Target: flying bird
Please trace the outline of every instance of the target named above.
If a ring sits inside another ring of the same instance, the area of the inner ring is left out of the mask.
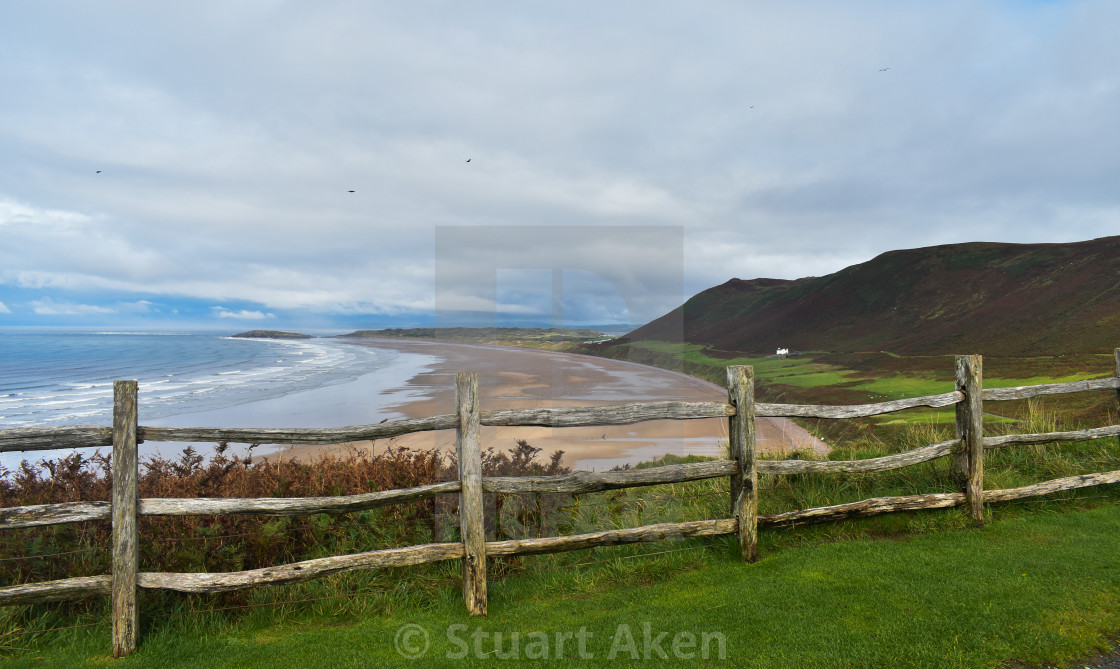
[[[354,193],[357,191],[353,190],[349,190],[348,192],[350,193]]]
[[[469,158],[465,161],[468,163],[471,162],[471,158]]]
[[[96,170],[97,175],[98,174],[102,173],[102,170]]]
[[[890,69],[889,67],[884,67],[886,68],[882,68],[878,71],[883,72],[884,72]]]

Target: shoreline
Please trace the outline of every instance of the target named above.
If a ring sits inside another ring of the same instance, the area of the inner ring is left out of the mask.
[[[480,403],[485,410],[540,407],[591,406],[662,400],[695,401],[725,401],[726,389],[680,372],[635,363],[569,353],[495,345],[449,342],[421,342],[368,338],[340,340],[350,344],[429,356],[429,365],[388,393],[409,398],[387,406],[383,409],[412,419],[455,412],[454,377],[457,371],[473,371],[478,374]],[[727,420],[716,418],[681,421],[652,421],[628,425],[569,428],[483,426],[483,447],[503,451],[514,447],[519,438],[540,449],[546,458],[558,449],[564,451],[563,463],[578,470],[602,471],[620,465],[635,464],[668,454],[722,457],[726,451]],[[456,444],[454,430],[410,434],[374,442],[351,442],[330,446],[287,446],[275,448],[257,457],[312,459],[320,454],[344,454],[354,450],[376,454],[390,447],[453,452]],[[758,449],[764,453],[782,454],[795,450],[812,450],[823,455],[829,447],[788,419],[759,418],[758,423]]]

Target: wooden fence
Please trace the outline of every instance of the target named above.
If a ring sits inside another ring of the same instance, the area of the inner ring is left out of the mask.
[[[0,430],[0,452],[112,445],[113,501],[86,501],[0,509],[0,530],[112,518],[112,574],[0,587],[0,605],[52,602],[103,594],[112,596],[114,656],[132,653],[138,641],[137,593],[139,588],[198,593],[216,593],[267,585],[296,583],[346,571],[462,560],[464,604],[471,615],[487,614],[486,558],[551,553],[603,546],[705,536],[737,535],[744,561],[756,560],[758,528],[826,521],[892,512],[968,505],[976,524],[983,523],[983,505],[1120,481],[1120,471],[1073,476],[1013,489],[983,490],[984,450],[1011,445],[1083,441],[1120,435],[1120,425],[1068,432],[983,437],[982,402],[1021,399],[1050,394],[1112,389],[1120,400],[1120,349],[1115,350],[1116,376],[1094,380],[983,390],[980,355],[956,357],[957,390],[943,394],[871,404],[838,406],[756,403],[752,366],[727,367],[728,402],[655,402],[581,408],[553,408],[480,411],[476,374],[458,373],[456,414],[337,429],[234,429],[137,426],[137,381],[116,381],[112,427],[35,428]],[[138,498],[138,442],[143,440],[288,444],[324,444],[388,438],[415,431],[457,429],[459,480],[348,496],[308,498]],[[349,512],[424,499],[447,493],[459,493],[460,540],[315,559],[284,565],[230,573],[178,573],[138,571],[138,517],[242,514],[285,515]],[[565,427],[630,424],[650,420],[715,418],[729,420],[730,459],[635,470],[553,476],[486,477],[482,475],[480,425]],[[565,536],[485,541],[482,493],[583,493],[697,480],[729,476],[731,517],[654,525]],[[916,407],[943,407],[956,406],[956,438],[895,455],[852,461],[761,460],[756,455],[755,422],[757,417],[851,418],[878,415]],[[758,515],[758,474],[879,472],[921,463],[952,455],[952,472],[962,492],[872,498],[845,504]]]

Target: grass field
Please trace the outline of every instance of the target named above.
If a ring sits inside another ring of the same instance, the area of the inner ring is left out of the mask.
[[[719,351],[697,344],[644,341],[583,347],[583,352],[681,370],[723,386],[728,365],[753,365],[756,377],[756,391],[759,401],[816,404],[860,404],[951,392],[955,386],[954,357],[949,355],[927,356],[903,356],[886,351],[839,354],[816,351],[802,352],[784,359],[774,356],[749,356],[737,352]],[[984,359],[984,387],[995,388],[1065,382],[1107,376],[1115,373],[1115,359],[1111,353],[1075,355]],[[922,409],[850,421],[797,421],[831,444],[875,435],[889,440],[899,438],[900,430],[923,423],[952,424],[952,412]],[[1102,393],[1050,396],[1042,402],[1067,417],[1074,426],[1082,427],[1113,423],[1117,412],[1115,399]],[[995,426],[1022,420],[1028,412],[1025,401],[987,403],[985,420]]]
[[[955,424],[955,412],[951,409],[926,409],[922,408],[906,410],[869,417],[865,420],[872,423],[882,425],[898,425],[911,427],[929,424],[943,426],[951,426]],[[1005,425],[1018,424],[1020,420],[985,412],[984,419],[986,425]]]
[[[697,344],[676,344],[664,342],[644,341],[628,344],[631,349],[650,351],[709,369],[718,383],[726,365],[753,365],[759,383],[818,389],[836,387],[852,391],[860,391],[886,400],[948,392],[954,389],[952,356],[929,356],[905,357],[886,352],[858,355],[835,356],[819,352],[805,352],[792,357],[750,356],[724,352],[716,352]],[[1073,381],[1111,374],[1110,356],[1102,355],[1098,369],[1086,368],[1085,361],[1078,359],[1064,360],[1053,358],[1000,359],[986,365],[984,387],[998,388]],[[1050,374],[1031,373],[1042,369],[1052,370]]]
[[[142,646],[120,666],[200,667],[345,666],[477,666],[526,660],[532,666],[659,663],[704,666],[811,667],[1002,667],[1009,659],[1030,663],[1066,661],[1100,649],[1120,623],[1120,486],[1107,486],[1019,504],[990,505],[988,526],[976,531],[962,509],[904,513],[819,525],[762,531],[758,564],[743,564],[730,537],[611,548],[490,561],[490,617],[468,619],[459,594],[457,563],[346,574],[303,584],[252,590],[239,599],[142,592]],[[508,496],[503,507],[503,528],[514,536],[532,536],[535,510],[548,509],[545,533],[566,533],[727,516],[728,479],[709,480],[578,496]],[[107,599],[66,613],[55,606],[9,607],[0,618],[0,642],[13,666],[89,666],[110,663]],[[905,470],[841,477],[818,474],[759,478],[761,514],[880,496],[952,490],[946,464],[935,462]],[[1087,443],[998,449],[986,457],[987,487],[1009,487],[1081,472],[1120,469],[1120,444],[1111,439]],[[906,442],[860,441],[833,452],[834,459],[872,457],[939,440],[938,425],[919,425]],[[315,552],[328,555],[354,541],[343,537],[335,548],[328,532]],[[1042,413],[1027,427],[1044,430],[1054,416]],[[422,658],[408,659],[400,651],[417,650],[429,643]],[[51,632],[22,632],[88,624],[93,627]],[[648,466],[685,461],[671,456]]]
[[[216,614],[167,618],[146,625],[138,654],[114,663],[108,655],[108,630],[104,627],[46,634],[9,661],[9,666],[267,667],[286,666],[373,667],[489,666],[525,663],[529,666],[644,666],[649,665],[773,667],[1005,667],[1009,661],[1065,663],[1107,647],[1107,637],[1120,626],[1120,504],[1110,503],[1093,509],[1058,514],[1056,504],[976,530],[945,530],[899,537],[895,540],[792,541],[775,533],[765,533],[761,561],[751,566],[740,561],[730,540],[695,541],[667,548],[696,548],[639,560],[631,557],[655,549],[605,549],[576,559],[596,565],[521,574],[490,582],[490,616],[474,620],[465,615],[457,588],[446,587],[420,598],[401,595],[395,606],[363,605],[360,599],[329,601],[299,611],[263,609],[233,622]]]

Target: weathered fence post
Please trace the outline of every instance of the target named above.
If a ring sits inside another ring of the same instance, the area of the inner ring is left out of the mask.
[[[458,423],[457,432],[458,463],[461,486],[459,510],[461,535],[465,550],[463,566],[463,591],[465,603],[470,615],[487,615],[487,597],[485,535],[483,508],[480,421],[477,374],[460,372],[456,376],[456,392]]]
[[[755,432],[754,379],[753,366],[728,366],[727,371],[729,402],[736,408],[736,415],[729,417],[729,437],[730,457],[738,462],[738,473],[731,477],[731,490],[732,514],[738,519],[738,534],[742,556],[745,561],[754,562],[757,558],[757,514],[758,510],[757,475],[755,456],[756,437]]]
[[[137,432],[137,380],[114,381],[113,438],[112,475],[113,479],[112,516],[113,549],[112,560],[112,641],[114,657],[122,657],[136,650],[138,631],[137,586],[138,558],[138,525],[137,521],[138,477]]]
[[[972,517],[978,526],[983,524],[983,420],[982,397],[982,357],[978,355],[956,356],[956,385],[958,390],[964,394],[964,399],[956,405],[956,438],[960,440],[954,459],[954,474],[959,487],[966,493]]]
[[[1120,347],[1114,350],[1116,377],[1120,379]],[[1120,388],[1118,388],[1116,392],[1117,398],[1118,412],[1116,424],[1120,424]],[[1118,443],[1120,443],[1120,435],[1117,436]]]

